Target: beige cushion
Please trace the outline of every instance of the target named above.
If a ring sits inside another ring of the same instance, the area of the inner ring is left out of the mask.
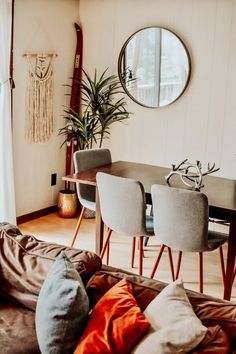
[[[177,280],[163,289],[159,295],[155,297],[145,310],[144,314],[152,326],[149,331],[138,345],[134,349],[132,353],[139,354],[147,353],[149,354],[156,353],[160,354],[177,353],[187,353],[198,345],[202,340],[207,332],[207,328],[203,326],[201,322],[194,313],[191,305],[186,294],[181,280]]]

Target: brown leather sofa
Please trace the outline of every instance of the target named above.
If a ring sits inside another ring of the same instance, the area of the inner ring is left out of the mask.
[[[74,264],[81,275],[85,284],[90,300],[91,308],[106,291],[121,279],[126,277],[132,285],[134,295],[140,307],[144,309],[149,303],[163,288],[167,284],[110,267],[102,266],[100,258],[92,252],[78,250],[40,241],[29,235],[22,235],[18,228],[6,223],[0,223],[0,354],[34,354],[39,353],[34,323],[36,303],[41,286],[49,269],[57,256],[63,250]],[[196,314],[201,320],[204,325],[208,327],[208,332],[204,339],[192,353],[212,353],[217,354],[236,353],[236,304],[196,293],[191,291],[187,291],[191,303]]]

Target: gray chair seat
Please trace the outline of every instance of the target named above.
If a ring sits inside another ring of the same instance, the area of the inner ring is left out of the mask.
[[[109,149],[90,149],[77,151],[73,154],[75,173],[79,172],[105,165],[111,163],[111,155]],[[71,247],[73,247],[76,240],[79,229],[86,210],[87,209],[94,211],[96,210],[96,190],[95,186],[88,185],[80,183],[76,183],[76,189],[78,198],[82,208],[78,221],[71,243]]]
[[[209,250],[213,251],[228,241],[228,235],[220,232],[212,231],[208,231],[208,244]]]
[[[81,198],[80,201],[83,206],[87,209],[94,211],[96,210],[96,203],[93,201],[88,200],[84,199]]]
[[[152,194],[154,221],[154,229],[159,238],[162,243],[161,249],[158,255],[150,277],[153,277],[157,268],[165,246],[169,247],[172,249],[179,250],[179,254],[177,263],[176,278],[178,278],[179,274],[182,256],[182,252],[198,252],[199,256],[199,274],[200,292],[203,292],[203,252],[208,251],[212,251],[218,248],[219,252],[223,284],[225,280],[225,274],[224,259],[222,245],[228,240],[228,236],[223,233],[208,230],[209,222],[209,206],[207,196],[200,192],[159,185],[153,185],[151,190]]]
[[[146,215],[146,236],[152,236],[154,235],[154,231],[153,216]]]
[[[107,262],[108,264],[109,252],[109,242],[112,231],[114,231],[133,238],[133,242],[131,263],[131,267],[133,267],[134,261],[136,237],[139,239],[139,274],[142,275],[143,265],[143,240],[144,236],[154,236],[153,216],[146,216],[146,205],[145,194],[143,186],[140,182],[132,179],[120,177],[98,172],[96,178],[99,195],[102,219],[108,228],[107,237],[100,255],[102,259],[106,251],[107,253]]]

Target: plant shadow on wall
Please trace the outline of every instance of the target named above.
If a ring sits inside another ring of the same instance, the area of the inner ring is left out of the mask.
[[[102,147],[103,141],[110,136],[110,128],[113,123],[122,122],[128,119],[130,114],[126,109],[125,97],[120,95],[124,94],[119,78],[114,75],[108,76],[107,69],[98,77],[96,69],[93,78],[83,69],[83,78],[78,82],[82,109],[79,113],[69,108],[65,109],[64,112],[65,126],[59,129],[59,135],[65,135],[66,137],[63,143],[78,145],[78,149],[82,150],[92,148],[94,144],[97,146]]]

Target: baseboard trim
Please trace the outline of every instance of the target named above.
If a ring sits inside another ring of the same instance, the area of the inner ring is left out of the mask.
[[[33,220],[43,216],[45,216],[52,213],[57,211],[57,205],[55,205],[35,211],[28,214],[23,215],[16,218],[17,222],[17,225]]]

